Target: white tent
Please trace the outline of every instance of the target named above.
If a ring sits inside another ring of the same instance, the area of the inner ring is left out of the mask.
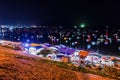
[[[36,49],[37,48],[31,47],[29,49],[29,54],[37,55],[36,54]]]
[[[55,50],[59,50],[55,47],[49,47],[49,49]]]
[[[86,55],[85,62],[87,64],[97,64],[101,62],[99,61],[101,61],[99,56],[93,55],[88,55],[87,57]]]

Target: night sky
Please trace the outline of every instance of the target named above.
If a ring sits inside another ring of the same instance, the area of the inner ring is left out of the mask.
[[[94,1],[90,0],[62,0],[47,0],[49,1],[43,0],[0,0],[0,24],[27,24],[32,25],[30,24],[39,25],[72,25],[78,25],[82,23],[84,23],[89,26],[107,25],[114,26],[119,26],[120,24],[120,9],[119,0],[115,1],[116,0],[98,0]]]

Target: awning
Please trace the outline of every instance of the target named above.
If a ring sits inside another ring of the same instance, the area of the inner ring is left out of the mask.
[[[87,56],[89,52],[87,51],[82,50],[79,52],[79,56],[87,57],[85,56]]]
[[[34,47],[37,46],[41,46],[41,44],[32,43],[29,45]]]

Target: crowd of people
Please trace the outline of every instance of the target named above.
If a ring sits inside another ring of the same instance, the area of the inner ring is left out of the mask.
[[[12,30],[14,31],[9,31],[8,35],[7,35],[2,38],[8,39],[14,41],[30,42],[39,43],[44,43],[46,42],[52,44],[52,45],[63,44],[69,47],[73,47],[75,48],[89,50],[102,51],[106,51],[115,53],[119,54],[120,48],[120,29],[107,27],[101,28],[92,28],[88,27],[84,28],[81,28],[77,26],[69,27],[57,26],[59,27],[53,26],[42,26],[44,27],[28,28],[16,28]]]

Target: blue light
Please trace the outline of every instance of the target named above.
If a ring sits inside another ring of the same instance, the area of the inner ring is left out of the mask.
[[[73,47],[75,44],[73,41],[72,43]]]
[[[119,45],[118,50],[120,50],[120,46]]]
[[[28,47],[29,45],[30,44],[25,44],[25,47]]]
[[[91,42],[92,46],[95,46],[96,44],[97,43],[93,41]]]
[[[25,51],[29,51],[26,47],[25,50]]]
[[[91,45],[89,43],[87,46],[87,49],[90,49],[91,47]]]
[[[27,42],[31,41],[27,39]]]
[[[107,45],[108,45],[108,41],[105,41],[104,44]]]

